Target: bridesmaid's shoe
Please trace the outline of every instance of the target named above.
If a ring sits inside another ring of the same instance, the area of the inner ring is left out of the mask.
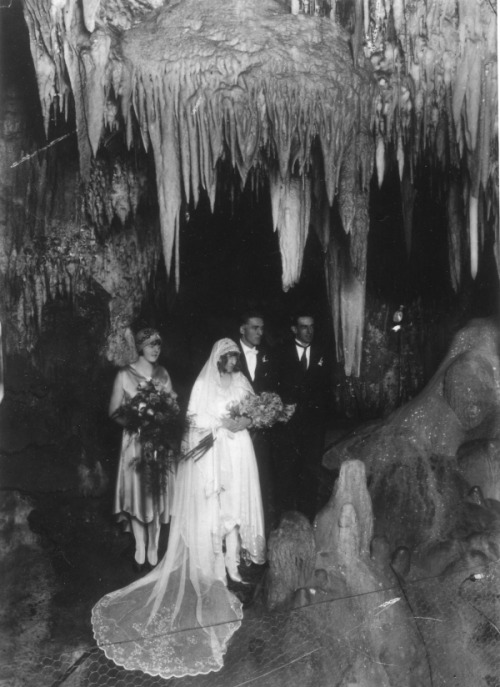
[[[150,569],[155,568],[158,563],[158,555],[156,554],[153,555],[148,552],[147,558],[147,562]]]

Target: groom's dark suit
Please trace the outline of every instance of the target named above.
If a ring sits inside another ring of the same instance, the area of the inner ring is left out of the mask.
[[[277,502],[280,512],[292,509],[298,509],[312,519],[317,511],[318,503],[322,458],[331,385],[329,364],[323,350],[313,342],[310,346],[310,356],[307,371],[301,364],[295,341],[291,341],[284,346],[278,354],[278,392],[285,403],[296,404],[296,410],[290,421],[280,429],[279,448],[275,462],[276,472],[274,479],[277,489]]]
[[[242,373],[247,377],[255,393],[259,394],[265,391],[276,391],[277,386],[276,373],[269,353],[259,349],[257,353],[257,363],[253,381],[248,369],[247,361],[240,341],[238,343],[241,353],[240,359],[241,369]]]
[[[271,439],[270,434],[272,430],[262,429],[251,429],[250,432],[256,456],[259,473],[263,506],[266,536],[268,535],[273,524],[274,516],[272,475],[271,464]],[[266,391],[276,391],[277,387],[276,371],[270,354],[266,351],[258,350],[255,373],[253,381],[248,368],[246,359],[240,340],[238,344],[241,351],[240,361],[241,371],[248,379],[255,393],[259,394]]]

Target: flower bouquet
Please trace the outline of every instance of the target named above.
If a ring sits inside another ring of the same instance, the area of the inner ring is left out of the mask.
[[[136,471],[145,473],[147,483],[154,495],[158,495],[166,486],[169,474],[174,469],[179,457],[179,447],[182,430],[182,425],[179,406],[175,396],[167,392],[161,384],[154,380],[148,380],[138,385],[138,391],[136,395],[127,399],[115,412],[113,416],[119,419],[129,433],[138,435],[140,446],[140,455],[134,457],[132,463]]]
[[[285,423],[292,417],[295,410],[295,404],[285,405],[278,394],[273,392],[264,392],[257,395],[251,393],[240,402],[231,404],[228,409],[231,417],[235,419],[242,416],[251,418],[253,427],[259,429],[272,427],[276,422]]]

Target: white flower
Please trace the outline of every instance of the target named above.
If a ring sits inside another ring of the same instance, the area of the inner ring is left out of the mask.
[[[321,357],[317,364],[320,366],[323,366],[324,362],[324,361],[323,357]]]

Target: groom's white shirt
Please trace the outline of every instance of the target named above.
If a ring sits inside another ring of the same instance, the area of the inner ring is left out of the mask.
[[[257,355],[258,351],[256,347],[250,347],[247,345],[240,338],[240,344],[246,360],[248,370],[252,381],[255,379],[255,374],[257,363]]]

